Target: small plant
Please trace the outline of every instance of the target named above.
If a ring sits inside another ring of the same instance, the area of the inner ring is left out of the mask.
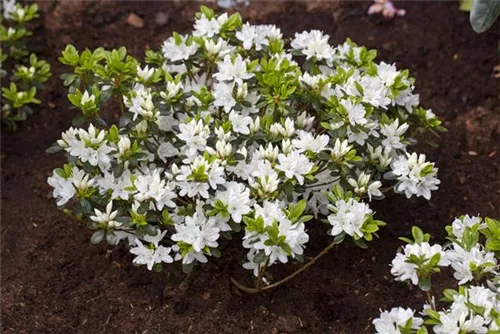
[[[316,30],[297,33],[289,45],[276,26],[243,24],[239,14],[217,16],[210,8],[202,7],[197,16],[192,36],[175,34],[163,43],[162,52],[146,51],[146,66],[141,65],[123,49],[108,51],[101,48],[79,52],[72,46],[67,46],[59,60],[73,69],[63,76],[72,104],[83,112],[73,120],[76,127],[91,122],[84,128],[69,128],[48,152],[65,151],[69,162],[48,178],[58,205],[63,206],[95,231],[91,238],[93,244],[105,240],[111,245],[127,240],[136,265],[146,265],[148,269],[161,270],[163,264],[181,261],[186,272],[213,257],[221,256],[222,238],[235,243],[234,235],[240,235],[248,256],[243,266],[256,276],[255,287],[248,287],[233,279],[234,284],[248,292],[267,290],[285,282],[307,268],[337,244],[349,239],[366,248],[384,222],[376,219],[368,201],[383,198],[388,191],[429,199],[438,186],[437,169],[424,155],[410,152],[413,135],[430,134],[435,137],[444,128],[431,111],[421,108],[408,71],[397,71],[394,65],[373,62],[377,53],[348,41],[334,48],[328,44],[329,37]],[[292,261],[305,262],[304,249],[309,241],[308,229],[311,224],[322,224],[333,239],[322,251],[295,273],[273,283],[267,268]],[[110,127],[101,116],[101,110],[114,98],[120,106],[121,120]]]
[[[50,66],[45,60],[39,60],[34,53],[30,54],[25,42],[25,38],[33,34],[28,28],[28,23],[38,16],[38,6],[35,4],[23,6],[17,3],[13,0],[9,1],[3,0],[2,5],[3,9],[2,14],[2,21],[0,25],[0,78],[9,77],[10,84],[5,84],[5,80],[3,80],[2,89],[2,101],[1,118],[3,123],[13,130],[17,128],[16,122],[26,120],[27,116],[33,113],[31,105],[41,103],[37,98],[37,89],[42,88],[44,82],[46,82],[50,76]],[[11,72],[10,77],[7,71]]]
[[[446,226],[448,243],[443,246],[438,244],[430,245],[430,234],[425,234],[417,227],[412,227],[413,240],[400,238],[408,243],[392,262],[391,273],[400,281],[408,281],[419,288],[427,294],[428,302],[424,305],[421,317],[415,316],[415,311],[398,307],[391,310],[382,312],[380,317],[373,321],[377,333],[398,333],[405,334],[416,333],[420,334],[428,333],[427,327],[432,327],[434,333],[439,334],[460,333],[485,333],[492,334],[500,332],[500,277],[498,273],[498,261],[500,253],[500,221],[489,218],[463,216],[454,220],[451,225]],[[453,276],[458,282],[458,289],[445,289],[442,293],[443,308],[438,308],[432,289],[431,279],[434,274],[440,272],[440,268],[449,266],[453,269]]]

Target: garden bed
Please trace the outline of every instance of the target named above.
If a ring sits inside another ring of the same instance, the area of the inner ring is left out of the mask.
[[[459,11],[456,2],[414,2],[401,4],[407,11],[407,16],[388,22],[364,15],[369,3],[347,2],[340,7],[335,2],[282,3],[256,2],[241,11],[243,18],[255,23],[271,23],[280,26],[286,36],[308,29],[319,29],[330,35],[332,44],[342,43],[348,36],[359,44],[379,51],[378,59],[397,64],[398,68],[408,68],[415,79],[422,106],[432,108],[450,131],[442,135],[438,149],[422,145],[420,151],[436,162],[442,184],[429,202],[423,199],[406,200],[403,196],[391,196],[388,200],[372,204],[379,218],[389,223],[365,252],[351,243],[344,243],[304,274],[271,292],[258,295],[248,295],[235,290],[230,282],[230,276],[245,277],[238,261],[244,257],[240,250],[222,245],[222,251],[234,255],[212,260],[190,276],[184,275],[178,266],[170,266],[161,274],[133,267],[130,253],[119,249],[108,252],[105,245],[96,246],[88,244],[91,232],[56,209],[55,203],[47,198],[50,188],[45,182],[52,170],[63,163],[63,157],[45,154],[45,150],[69,127],[76,112],[69,109],[66,94],[57,76],[66,70],[56,60],[67,42],[80,49],[102,46],[109,48],[125,46],[132,55],[141,57],[147,48],[157,49],[172,31],[188,32],[200,4],[175,2],[53,2],[39,1],[43,14],[35,31],[37,51],[52,64],[54,73],[42,98],[43,103],[36,113],[20,126],[16,133],[2,131],[2,275],[1,279],[2,333],[237,333],[244,332],[267,333],[355,333],[370,332],[371,318],[378,315],[378,310],[400,305],[419,307],[425,298],[416,288],[412,293],[421,298],[412,305],[405,284],[395,283],[389,272],[389,265],[400,242],[397,237],[410,234],[410,227],[416,224],[442,241],[443,226],[455,216],[467,213],[500,217],[500,132],[499,81],[492,78],[492,69],[498,62],[496,48],[500,36],[497,23],[488,33],[477,35],[471,30],[467,14]],[[318,228],[312,228],[311,237],[319,241],[307,247],[306,254],[315,254],[330,241]],[[137,29],[126,22],[131,12],[143,19],[145,26]],[[270,271],[277,276],[293,270],[292,266],[281,271]]]

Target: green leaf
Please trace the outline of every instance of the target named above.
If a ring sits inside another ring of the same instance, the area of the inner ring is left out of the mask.
[[[498,240],[492,239],[488,239],[486,242],[486,248],[492,251],[500,251],[500,240],[496,239]]]
[[[412,229],[412,234],[415,241],[415,243],[419,244],[423,242],[424,240],[424,234],[420,228],[416,226],[413,226]]]
[[[368,247],[368,246],[364,240],[362,239],[357,239],[359,240],[353,239],[354,243],[359,247],[363,249],[367,249]]]
[[[257,264],[263,263],[267,258],[264,251],[260,251],[254,256],[252,261]]]
[[[104,238],[105,236],[105,232],[102,230],[98,230],[100,231],[96,231],[91,237],[90,242],[93,244],[97,244],[101,242]]]
[[[470,22],[474,30],[478,33],[484,32],[490,28],[500,13],[500,0],[475,0],[470,13]]]
[[[46,153],[52,154],[55,153],[59,152],[63,149],[60,146],[56,145],[55,145],[51,147],[47,149],[46,148]]]
[[[111,245],[116,245],[118,242],[118,240],[114,232],[112,231],[108,231],[106,234],[106,238],[107,242]]]
[[[290,246],[286,243],[282,243],[284,244],[281,244],[281,247],[284,252],[289,256],[292,254],[292,250]]]
[[[429,276],[425,276],[427,277],[419,277],[418,285],[421,290],[424,291],[430,291],[431,287],[431,281]]]
[[[416,334],[428,334],[428,332],[425,326],[424,326],[420,328],[419,328]]]
[[[460,0],[460,3],[459,10],[467,12],[470,12],[472,8],[474,1],[475,0]]]

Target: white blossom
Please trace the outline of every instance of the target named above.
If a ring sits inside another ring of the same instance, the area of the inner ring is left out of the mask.
[[[333,213],[328,216],[328,221],[332,227],[331,233],[332,237],[338,235],[343,232],[351,236],[363,237],[363,233],[361,229],[367,217],[373,213],[373,212],[366,203],[358,202],[351,198],[347,202],[344,200],[340,200],[330,207]]]
[[[401,328],[406,328],[407,323],[411,320],[411,324],[410,328],[416,330],[420,328],[423,324],[423,319],[419,317],[414,317],[415,311],[409,308],[406,309],[399,307],[393,308],[389,311],[385,311],[381,312],[380,317],[373,320],[373,324],[375,328],[377,334],[402,334]]]

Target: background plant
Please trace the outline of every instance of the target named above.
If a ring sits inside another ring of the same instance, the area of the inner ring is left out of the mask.
[[[427,294],[428,300],[424,306],[420,316],[416,316],[414,310],[397,307],[390,310],[381,312],[381,316],[373,321],[377,333],[429,333],[427,328],[431,328],[435,334],[465,333],[500,333],[500,277],[498,273],[498,261],[500,253],[500,221],[490,218],[462,216],[454,220],[451,225],[446,226],[448,242],[443,246],[439,244],[430,245],[430,234],[424,234],[417,226],[412,229],[413,240],[400,238],[408,243],[392,262],[391,272],[399,281],[408,281],[417,286]],[[431,278],[444,267],[452,267],[454,277],[458,282],[458,289],[447,288],[442,291],[440,300],[442,307],[438,307],[435,296],[432,290]]]
[[[481,33],[487,31],[493,24],[500,14],[500,0],[474,0],[470,10],[470,20],[472,27],[476,32]]]
[[[26,38],[33,34],[28,27],[28,23],[38,16],[38,6],[34,4],[24,6],[12,0],[10,1],[2,0],[2,21],[0,25],[0,76],[2,79],[2,107],[1,114],[2,122],[12,129],[16,129],[16,122],[26,120],[27,116],[33,113],[32,105],[41,103],[37,96],[37,90],[43,87],[43,83],[47,81],[50,76],[50,66],[45,60],[39,60],[35,53],[30,53],[26,44]],[[7,82],[2,78],[8,78]]]
[[[242,23],[239,14],[216,16],[212,10],[202,6],[191,35],[173,34],[163,45],[161,52],[147,51],[145,67],[123,49],[107,51],[101,48],[80,52],[69,44],[59,60],[73,69],[62,77],[69,88],[68,99],[83,113],[74,118],[74,126],[90,123],[86,128],[69,128],[48,152],[66,151],[69,163],[55,171],[48,180],[58,204],[95,229],[90,241],[97,243],[105,239],[111,246],[127,239],[135,264],[161,271],[163,264],[180,260],[187,272],[198,262],[205,263],[210,256],[221,256],[221,238],[232,240],[240,234],[242,245],[248,252],[244,268],[252,270],[256,278],[255,287],[249,288],[233,279],[237,286],[249,292],[265,290],[281,284],[309,266],[336,245],[350,237],[359,247],[366,247],[384,223],[376,219],[367,202],[382,198],[388,190],[428,199],[439,184],[436,167],[421,154],[410,153],[413,136],[425,134],[435,137],[445,129],[431,111],[421,108],[408,71],[398,71],[394,65],[373,62],[377,53],[348,41],[334,48],[328,44],[329,37],[316,30],[296,34],[289,45],[278,28],[270,25],[255,26]],[[304,260],[304,249],[309,239],[307,224],[325,223],[332,242],[294,274],[272,284],[268,268],[277,264]],[[102,109],[116,99],[121,116],[111,127],[102,115]]]

